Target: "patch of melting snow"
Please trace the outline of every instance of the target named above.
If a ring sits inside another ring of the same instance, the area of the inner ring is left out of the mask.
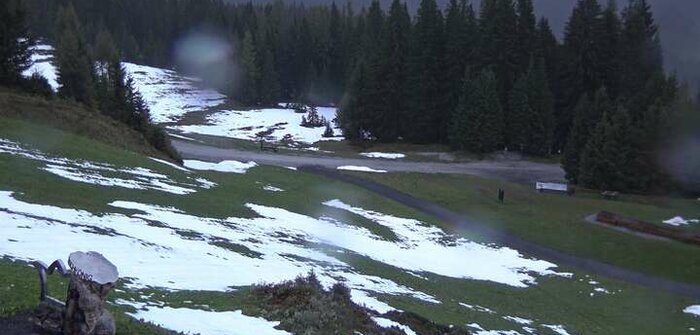
[[[287,331],[275,329],[280,322],[269,321],[261,318],[246,316],[240,311],[217,312],[186,308],[175,308],[164,306],[152,306],[141,303],[120,299],[115,302],[121,305],[128,305],[137,309],[135,313],[126,313],[137,319],[141,319],[161,326],[165,328],[188,334],[225,335],[291,335]]]
[[[295,112],[294,109],[283,107],[279,108],[273,108],[246,110],[228,110],[220,111],[208,116],[205,124],[177,126],[172,127],[184,133],[201,134],[247,140],[259,140],[259,134],[263,134],[268,141],[280,141],[285,138],[294,142],[310,144],[322,141],[343,140],[343,136],[327,137],[322,137],[326,127],[310,128],[300,126],[304,114]],[[329,121],[335,120],[336,107],[317,107],[318,115]],[[335,127],[334,132],[340,134],[341,130]]]
[[[179,139],[187,140],[192,141],[201,142],[193,138],[172,133],[168,133],[169,136],[172,137]]]
[[[134,79],[134,86],[143,96],[145,101],[150,108],[152,121],[157,123],[176,122],[188,112],[202,111],[220,105],[226,101],[226,96],[214,90],[199,88],[198,79],[194,78],[189,78],[179,75],[174,71],[125,62],[122,64],[128,75]],[[33,48],[32,59],[34,63],[31,67],[23,72],[23,76],[30,76],[34,73],[38,73],[47,79],[53,90],[57,91],[59,87],[56,69],[50,61],[53,57],[54,48],[49,45],[38,45]]]
[[[136,210],[143,213],[130,216],[106,213],[98,216],[85,211],[27,203],[14,199],[11,192],[0,192],[0,236],[16,239],[18,243],[0,243],[0,255],[29,261],[33,260],[52,261],[59,255],[66,255],[75,250],[97,250],[119,267],[122,277],[133,278],[130,286],[135,288],[154,287],[177,290],[202,290],[227,291],[232,286],[247,286],[265,282],[277,282],[294,279],[313,270],[327,289],[340,280],[350,288],[353,301],[384,313],[394,308],[374,298],[376,294],[401,295],[433,303],[440,303],[433,297],[383,278],[359,273],[351,266],[301,242],[323,243],[324,237],[336,227],[343,227],[344,231],[357,233],[364,230],[334,221],[320,220],[278,209],[252,205],[247,205],[256,211],[275,212],[280,215],[255,218],[230,218],[225,220],[192,216],[175,209],[120,201],[110,203],[113,207]],[[220,273],[222,269],[227,269],[236,276],[201,276],[202,273]],[[226,245],[244,247],[257,255],[238,253]],[[191,230],[199,234],[199,239],[190,239],[177,233]],[[59,240],[63,243],[47,244],[47,239]],[[368,237],[364,243],[374,241]]]
[[[495,314],[495,311],[485,307],[477,305],[472,305],[464,303],[459,303],[459,305],[460,305],[471,310],[491,314]]]
[[[666,220],[663,221],[663,223],[674,226],[680,226],[692,224],[700,223],[700,219],[685,219],[681,216],[677,216],[670,219]]]
[[[523,335],[519,332],[514,330],[482,330],[478,331],[472,333],[475,335]]]
[[[213,171],[234,173],[241,174],[245,174],[247,170],[257,166],[256,162],[249,162],[245,163],[231,160],[222,161],[218,163],[214,163],[195,160],[184,160],[184,166],[190,169],[195,170],[208,170]]]
[[[503,316],[503,319],[517,323],[523,325],[531,325],[533,322],[533,320],[523,318],[519,317],[509,316]]]
[[[570,335],[563,325],[556,325],[546,324],[542,324],[542,326],[551,330],[557,334],[562,335]]]
[[[157,123],[176,122],[188,112],[202,111],[220,105],[226,101],[226,96],[214,90],[198,88],[199,84],[191,78],[186,78],[173,71],[129,63],[123,63],[125,70],[134,80],[135,87],[143,96],[151,111],[152,120]]]
[[[401,153],[393,153],[373,152],[369,152],[367,153],[360,153],[359,155],[370,158],[394,159],[401,159],[406,157],[406,155]]]
[[[347,166],[341,166],[337,167],[338,170],[355,171],[363,172],[382,173],[387,173],[387,171],[385,170],[378,170],[363,166],[355,166],[349,165]]]
[[[171,167],[177,170],[185,172],[191,172],[191,171],[181,166],[171,162],[159,159],[153,157],[149,157],[149,159],[154,161]]]
[[[153,190],[182,195],[196,192],[197,188],[208,189],[217,185],[207,180],[200,178],[193,179],[188,177],[191,183],[184,183],[173,181],[167,176],[145,168],[122,168],[106,163],[80,161],[63,158],[50,157],[40,151],[25,148],[14,142],[0,138],[0,154],[8,154],[45,163],[40,169],[55,175],[72,181],[108,187],[121,187],[130,189]]]
[[[270,192],[283,192],[286,191],[282,189],[271,185],[265,185],[263,188],[263,190]]]
[[[397,217],[348,205],[339,200],[324,202],[324,205],[357,214],[392,230],[398,238],[399,243],[377,240],[373,241],[362,238],[354,242],[347,233],[337,235],[333,243],[371,258],[412,272],[430,272],[440,275],[456,278],[465,278],[490,281],[516,287],[526,287],[537,282],[532,275],[557,275],[552,269],[557,265],[544,261],[526,258],[513,249],[487,246],[462,238],[458,238],[447,234],[438,227],[426,225],[416,220]],[[449,245],[445,245],[443,241],[453,239]],[[441,262],[434,262],[439,258]]]
[[[685,313],[693,315],[697,317],[700,317],[700,305],[693,305],[685,308],[683,311]]]
[[[51,62],[53,55],[54,48],[48,45],[37,45],[32,48],[31,61],[33,62],[31,66],[22,73],[22,76],[29,77],[36,73],[37,74],[47,79],[48,82],[53,91],[57,91],[60,86],[58,82],[56,69]]]
[[[402,330],[407,334],[405,335],[416,335],[416,332],[411,329],[411,328],[407,326],[389,319],[377,317],[373,317],[372,319],[381,327],[385,328],[396,327]]]

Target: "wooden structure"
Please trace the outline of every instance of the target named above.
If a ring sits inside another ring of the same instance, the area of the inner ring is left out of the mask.
[[[69,259],[70,270],[66,268],[62,261],[58,260],[47,267],[43,262],[34,262],[33,264],[38,270],[41,287],[40,298],[40,304],[33,318],[36,326],[51,332],[56,332],[67,335],[112,335],[116,333],[113,317],[104,307],[108,294],[118,279],[118,272],[116,267],[99,253],[95,252],[75,252],[70,254]],[[48,296],[47,276],[55,271],[61,275],[70,278],[66,301],[65,304],[59,300]]]

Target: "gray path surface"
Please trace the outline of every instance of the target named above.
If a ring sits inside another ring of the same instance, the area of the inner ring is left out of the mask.
[[[383,170],[394,172],[444,173],[453,174],[467,174],[486,177],[495,177],[522,183],[528,183],[540,180],[558,180],[564,178],[564,173],[560,166],[553,164],[538,163],[527,161],[481,161],[461,163],[415,162],[397,160],[333,157],[326,157],[310,155],[288,155],[277,153],[218,148],[186,141],[172,139],[172,143],[185,159],[195,159],[209,161],[235,160],[240,161],[253,161],[259,164],[286,167],[298,167],[306,165],[320,166],[331,169],[348,165],[368,167],[377,170]]]

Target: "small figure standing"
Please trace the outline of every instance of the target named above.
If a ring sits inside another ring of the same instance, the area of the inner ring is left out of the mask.
[[[499,188],[498,193],[498,198],[501,203],[504,203],[505,193],[505,191],[504,190]]]

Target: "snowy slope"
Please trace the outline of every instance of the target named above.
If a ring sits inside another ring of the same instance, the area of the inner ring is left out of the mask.
[[[123,65],[128,75],[132,77],[136,88],[143,96],[150,109],[153,122],[170,124],[179,122],[187,113],[211,111],[204,124],[176,125],[168,128],[188,133],[218,136],[248,140],[257,140],[259,133],[264,132],[268,141],[279,141],[286,138],[293,142],[309,144],[323,140],[342,140],[341,131],[337,128],[333,129],[337,137],[323,139],[324,127],[308,128],[300,126],[303,114],[295,113],[293,109],[283,107],[262,109],[246,110],[219,110],[215,109],[227,101],[226,96],[212,89],[203,88],[200,80],[180,75],[171,70],[124,62]],[[53,46],[45,45],[36,45],[33,56],[34,65],[23,74],[27,77],[36,72],[48,79],[54,91],[58,89],[56,70],[52,63]],[[318,113],[330,122],[336,118],[336,107],[318,107]]]

